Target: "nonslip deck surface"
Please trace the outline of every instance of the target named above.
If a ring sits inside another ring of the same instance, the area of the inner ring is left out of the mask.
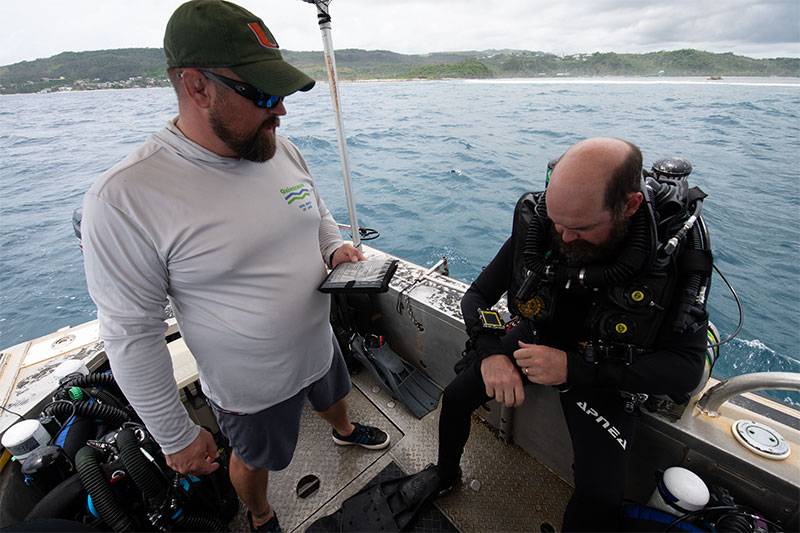
[[[350,416],[355,421],[380,427],[389,433],[392,444],[387,450],[371,451],[355,446],[339,447],[332,442],[329,426],[306,406],[302,415],[300,440],[292,462],[284,471],[271,473],[268,497],[278,516],[284,532],[303,532],[317,520],[338,510],[344,500],[356,493],[377,476],[417,472],[436,460],[439,409],[419,420],[378,386],[369,373],[363,371],[353,376],[354,387],[348,398]],[[414,531],[452,531],[453,527],[462,532],[540,531],[543,524],[559,529],[564,509],[572,491],[571,486],[521,449],[499,440],[486,424],[473,420],[472,432],[461,463],[463,473],[462,480],[450,495],[434,502],[446,519],[443,523],[435,513],[414,523]],[[319,489],[303,499],[295,493],[299,482],[309,474],[319,479]],[[244,506],[229,527],[233,531],[248,531]]]

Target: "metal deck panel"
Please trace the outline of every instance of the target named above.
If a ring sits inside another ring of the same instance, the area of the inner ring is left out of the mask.
[[[356,446],[340,447],[332,443],[329,426],[306,406],[302,415],[300,440],[292,463],[283,471],[271,473],[268,498],[277,511],[283,531],[304,531],[314,521],[339,509],[343,501],[357,492],[394,460],[406,473],[415,472],[436,461],[438,438],[438,409],[419,420],[377,385],[373,377],[365,370],[353,376],[354,388],[347,400],[352,420],[378,426],[389,432],[393,443],[387,450],[371,451]],[[484,423],[475,419],[462,463],[463,477],[451,495],[436,501],[436,505],[459,530],[465,532],[492,531],[538,531],[544,521],[559,529],[564,509],[572,491],[570,485],[515,445],[506,444]],[[304,500],[294,494],[299,480],[308,473],[320,477],[320,489]],[[248,531],[243,505],[242,510],[229,526],[232,531]]]

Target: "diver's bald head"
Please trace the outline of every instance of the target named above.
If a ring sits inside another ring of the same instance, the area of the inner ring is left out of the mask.
[[[556,164],[551,174],[545,197],[548,217],[552,223],[553,237],[558,247],[565,256],[575,262],[601,262],[615,252],[627,236],[629,220],[638,209],[643,199],[641,189],[641,153],[635,146],[623,140],[611,138],[594,138],[579,142],[566,151]]]
[[[642,156],[638,147],[622,139],[606,137],[597,137],[580,141],[568,149],[557,162],[551,174],[547,195],[549,205],[550,201],[580,197],[585,201],[593,204],[602,203],[603,207],[617,213],[622,211],[631,193],[638,193],[641,189]]]

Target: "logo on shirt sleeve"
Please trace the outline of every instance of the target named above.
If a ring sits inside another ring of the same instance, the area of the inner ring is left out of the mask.
[[[307,199],[311,194],[311,190],[308,186],[301,184],[290,187],[281,189],[280,192],[284,197],[288,205],[296,205],[300,210],[305,211],[311,209],[313,205],[312,200]]]

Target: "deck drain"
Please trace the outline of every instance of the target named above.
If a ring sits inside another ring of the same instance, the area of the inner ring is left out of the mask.
[[[731,429],[734,436],[739,443],[752,452],[763,457],[776,460],[782,460],[788,458],[791,452],[790,447],[782,435],[772,428],[764,424],[749,420],[739,420],[734,422]]]
[[[310,474],[301,478],[297,484],[296,493],[301,499],[305,499],[315,493],[320,488],[320,481],[317,476]]]

